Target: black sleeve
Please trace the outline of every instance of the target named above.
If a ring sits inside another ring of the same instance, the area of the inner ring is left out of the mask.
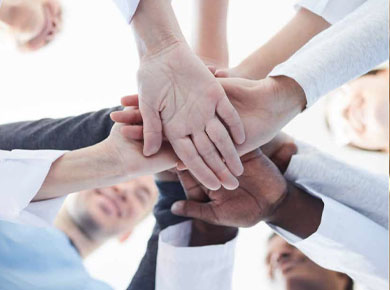
[[[121,110],[121,107],[114,107],[116,108],[105,109],[95,112],[87,113],[77,116],[58,119],[43,119],[35,121],[29,121],[0,125],[0,150],[24,149],[33,150],[53,149],[60,150],[73,150],[78,149],[96,144],[108,137],[113,124],[109,116],[111,112]]]
[[[159,233],[161,231],[169,226],[188,220],[189,219],[176,216],[171,213],[170,209],[173,203],[177,201],[186,199],[184,191],[180,183],[178,182],[156,182],[160,192],[159,199],[154,209],[154,215],[156,219],[156,223],[150,239],[149,239],[146,252],[135,275],[132,280],[127,290],[155,290],[156,267],[158,246]]]

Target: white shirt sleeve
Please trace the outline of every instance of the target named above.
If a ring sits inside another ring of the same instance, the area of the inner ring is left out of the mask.
[[[232,290],[232,277],[236,242],[237,237],[225,244],[200,247],[188,247],[191,234],[192,221],[188,221],[167,228],[160,233],[157,258],[156,279],[156,290],[206,290]]]
[[[277,76],[282,75],[287,76],[297,81],[304,91],[306,95],[308,108],[314,104],[320,97],[347,82],[367,72],[373,68],[387,60],[389,56],[388,47],[389,4],[388,0],[368,0],[347,16],[329,28],[319,34],[312,39],[303,47],[285,62],[275,67],[269,76]]]
[[[296,183],[304,186],[311,191],[319,192],[323,195],[347,206],[387,229],[389,225],[388,214],[388,207],[389,181],[388,176],[371,173],[365,170],[348,165],[336,159],[332,156],[324,153],[309,145],[302,142],[296,142],[298,149],[298,153],[292,157],[291,162],[285,174],[287,179]]]
[[[62,198],[34,203],[30,203],[41,187],[48,173],[53,162],[65,153],[65,151],[47,150],[38,150],[34,151],[26,150],[20,150],[6,151],[0,150],[0,219],[37,225],[42,225],[45,223],[51,223],[54,217],[62,203]]]
[[[135,13],[137,8],[140,1],[141,0],[113,0],[121,12],[125,19],[127,23],[130,23]]]
[[[310,11],[320,16],[330,23],[333,24],[342,19],[347,15],[352,12],[368,0],[300,0],[295,7],[300,8],[305,8]]]
[[[288,180],[293,181],[308,192],[323,200],[324,206],[321,223],[316,233],[303,240],[280,228],[271,226],[275,231],[295,246],[316,263],[323,267],[348,274],[353,279],[371,289],[388,289],[388,212],[388,183],[385,179],[367,172],[353,168],[315,150],[308,145],[298,144],[299,152],[292,159],[285,175]]]

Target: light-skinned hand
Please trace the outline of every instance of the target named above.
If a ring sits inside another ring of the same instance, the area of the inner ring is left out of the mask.
[[[230,102],[221,86],[206,66],[193,53],[187,44],[180,42],[151,56],[142,58],[138,72],[139,94],[139,108],[143,118],[144,152],[145,156],[150,156],[158,152],[165,135],[178,157],[201,183],[211,189],[218,189],[222,184],[229,189],[238,187],[238,183],[235,177],[241,175],[243,168],[234,144],[245,142],[245,135],[243,125],[237,112]]]

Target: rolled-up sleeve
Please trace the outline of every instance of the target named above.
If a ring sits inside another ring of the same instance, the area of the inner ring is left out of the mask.
[[[301,251],[309,258],[322,267],[335,271],[345,273],[357,282],[371,289],[388,289],[388,272],[389,268],[388,263],[389,247],[388,230],[382,227],[346,206],[315,192],[309,192],[322,199],[324,206],[321,223],[317,231],[312,235],[306,239],[302,239],[278,227],[271,226],[276,232]]]
[[[345,273],[370,289],[388,289],[388,256],[389,252],[388,243],[388,179],[384,176],[377,175],[345,164],[329,156],[302,142],[297,142],[298,148],[298,154],[294,155],[285,174],[286,179],[293,182],[308,193],[321,199],[324,204],[321,222],[317,231],[306,239],[302,239],[280,228],[270,225],[275,231],[300,250],[316,263],[325,268]]]
[[[222,245],[214,245],[199,247],[189,247],[192,221],[188,221],[169,227],[160,233],[157,260],[156,283],[156,290],[180,290],[184,289],[189,290],[232,290],[232,277],[234,261],[235,248],[237,237],[230,241]]]
[[[113,0],[116,5],[119,9],[127,22],[128,23],[130,23],[135,13],[137,8],[140,1],[141,0]]]
[[[333,24],[342,19],[347,15],[352,12],[361,5],[368,0],[301,0],[296,4],[296,8],[304,8],[320,16],[330,23]]]
[[[389,4],[388,0],[371,0],[365,2],[352,12],[326,30],[317,35],[285,62],[275,67],[269,76],[278,76],[282,75],[292,78],[301,86],[305,93],[307,101],[307,107],[311,106],[322,96],[339,87],[345,83],[362,75],[386,61],[389,56],[389,42],[388,34],[389,16],[388,14]]]
[[[53,162],[65,153],[65,151],[47,150],[39,150],[35,151],[25,150],[20,150],[6,151],[0,150],[0,219],[9,220],[15,220],[20,214],[30,203],[41,187],[48,173]]]

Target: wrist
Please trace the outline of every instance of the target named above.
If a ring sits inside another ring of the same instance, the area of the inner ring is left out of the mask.
[[[190,244],[191,247],[202,246],[213,245],[224,244],[230,241],[236,237],[238,232],[238,229],[234,227],[229,227],[212,225],[199,220],[192,220],[192,228]]]
[[[284,229],[302,238],[306,238],[316,232],[321,222],[323,208],[324,206],[322,201],[291,184],[288,184],[288,190],[284,199],[264,221]]]
[[[305,108],[307,104],[305,93],[301,86],[293,79],[289,77],[285,76],[273,76],[268,78],[272,83],[275,93],[281,101],[285,103],[286,108],[291,112],[297,114],[301,113]]]
[[[164,0],[142,0],[139,5],[133,19],[132,24],[134,31],[138,49],[141,58],[157,54],[165,50],[170,48],[178,43],[185,43],[185,39],[176,20],[170,1]]]
[[[73,151],[67,152],[53,163],[45,180],[34,200],[42,200],[49,199],[65,195],[70,193],[94,188],[107,186],[122,182],[125,180],[124,176],[117,167],[115,160],[111,159],[105,151],[101,150],[102,144],[99,144]]]

